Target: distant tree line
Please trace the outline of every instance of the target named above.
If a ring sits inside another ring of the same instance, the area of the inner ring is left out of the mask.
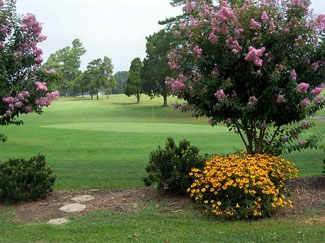
[[[60,90],[61,96],[74,96],[81,95],[83,98],[85,94],[90,95],[92,100],[95,96],[98,100],[100,92],[104,92],[109,98],[109,94],[120,94],[124,93],[128,96],[135,96],[137,99],[137,103],[140,103],[140,98],[142,94],[153,96],[162,96],[164,100],[164,106],[167,106],[167,98],[171,93],[165,81],[167,77],[175,77],[178,75],[177,71],[170,69],[168,62],[168,54],[177,44],[173,34],[166,28],[147,37],[146,50],[146,56],[143,61],[139,58],[134,58],[131,63],[129,71],[121,71],[113,74],[113,68],[112,61],[109,57],[99,58],[88,63],[86,70],[80,71],[81,57],[87,52],[79,39],[73,40],[72,45],[61,49],[52,54],[44,65],[44,68],[57,70],[59,80],[56,84],[56,89]]]

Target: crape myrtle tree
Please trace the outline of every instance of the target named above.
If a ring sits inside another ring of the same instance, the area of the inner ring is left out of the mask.
[[[41,69],[42,57],[42,51],[36,44],[45,40],[46,36],[42,35],[42,26],[36,19],[35,15],[29,13],[25,15],[21,16],[16,13],[16,1],[13,0],[4,2],[0,0],[0,126],[14,124],[19,125],[23,122],[17,118],[22,114],[27,114],[31,112],[42,113],[42,107],[50,105],[52,101],[59,97],[59,93],[56,91],[51,92],[51,85],[56,79],[55,70]],[[5,136],[0,134],[0,141],[5,141]]]
[[[125,94],[128,96],[133,96],[133,95],[137,97],[137,104],[141,103],[140,102],[140,97],[143,92],[141,74],[142,76],[143,65],[141,60],[139,59],[141,58],[136,58],[132,60],[129,72],[128,74],[127,83],[125,90]]]
[[[312,147],[315,141],[312,137],[304,141],[295,142],[301,132],[312,125],[305,121],[299,126],[300,121],[313,114],[324,106],[324,98],[320,96],[322,91],[325,73],[325,15],[314,16],[309,9],[310,2],[306,0],[298,0],[278,1],[274,0],[238,1],[221,1],[217,4],[202,0],[186,1],[184,8],[184,18],[180,24],[176,23],[171,27],[175,36],[179,38],[179,44],[169,55],[170,68],[180,71],[178,78],[166,78],[168,83],[174,95],[186,101],[187,105],[177,105],[180,110],[191,111],[194,117],[205,116],[211,118],[210,123],[214,125],[219,122],[225,122],[229,129],[239,134],[245,146],[248,153],[282,153],[285,149],[285,145],[293,149]]]
[[[164,106],[167,106],[167,98],[170,94],[170,90],[168,86],[165,81],[166,76],[175,77],[177,72],[176,70],[170,70],[168,63],[168,55],[175,45],[174,37],[171,32],[165,30],[161,30],[146,38],[147,39],[146,50],[147,55],[143,62],[142,83],[143,88],[144,92],[150,95],[154,94],[163,96],[164,100]]]

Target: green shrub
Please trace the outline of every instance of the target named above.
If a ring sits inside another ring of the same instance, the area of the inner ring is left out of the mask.
[[[22,159],[10,159],[4,163],[0,163],[0,201],[6,201],[13,202],[21,200],[35,200],[42,199],[46,197],[48,193],[52,191],[52,188],[56,179],[56,176],[52,175],[52,170],[46,166],[46,160],[44,155],[38,155],[28,160]]]
[[[184,140],[179,143],[179,146],[177,146],[172,138],[168,138],[168,140],[164,149],[159,146],[157,150],[152,152],[150,155],[149,164],[146,168],[146,172],[148,173],[148,177],[144,179],[144,183],[148,186],[152,185],[155,182],[157,182],[157,189],[160,190],[165,189],[178,193],[185,194],[186,190],[193,180],[189,175],[191,168],[203,168],[205,159],[199,155],[199,148],[192,146],[190,146],[190,142]]]

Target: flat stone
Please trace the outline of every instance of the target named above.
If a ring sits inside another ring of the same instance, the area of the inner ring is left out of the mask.
[[[78,202],[78,203],[91,201],[95,199],[95,197],[90,195],[79,195],[81,196],[76,196],[71,199],[73,201]]]
[[[69,222],[69,220],[65,218],[60,218],[56,219],[52,219],[48,221],[48,224],[55,225],[61,225],[65,224]]]
[[[79,203],[75,203],[73,204],[69,204],[64,206],[60,208],[60,210],[68,213],[79,212],[83,211],[86,207],[85,205]]]

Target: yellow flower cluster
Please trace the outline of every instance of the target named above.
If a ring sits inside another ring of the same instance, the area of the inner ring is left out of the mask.
[[[223,156],[217,156],[206,162],[205,166],[203,170],[193,168],[189,174],[195,179],[193,183],[187,190],[191,197],[203,206],[206,212],[227,217],[243,218],[262,217],[269,216],[271,211],[278,207],[283,207],[287,205],[292,206],[292,201],[286,199],[287,191],[285,187],[285,182],[293,177],[297,177],[298,171],[295,167],[295,164],[279,157],[265,154],[258,154],[252,155],[241,152],[238,154]]]

